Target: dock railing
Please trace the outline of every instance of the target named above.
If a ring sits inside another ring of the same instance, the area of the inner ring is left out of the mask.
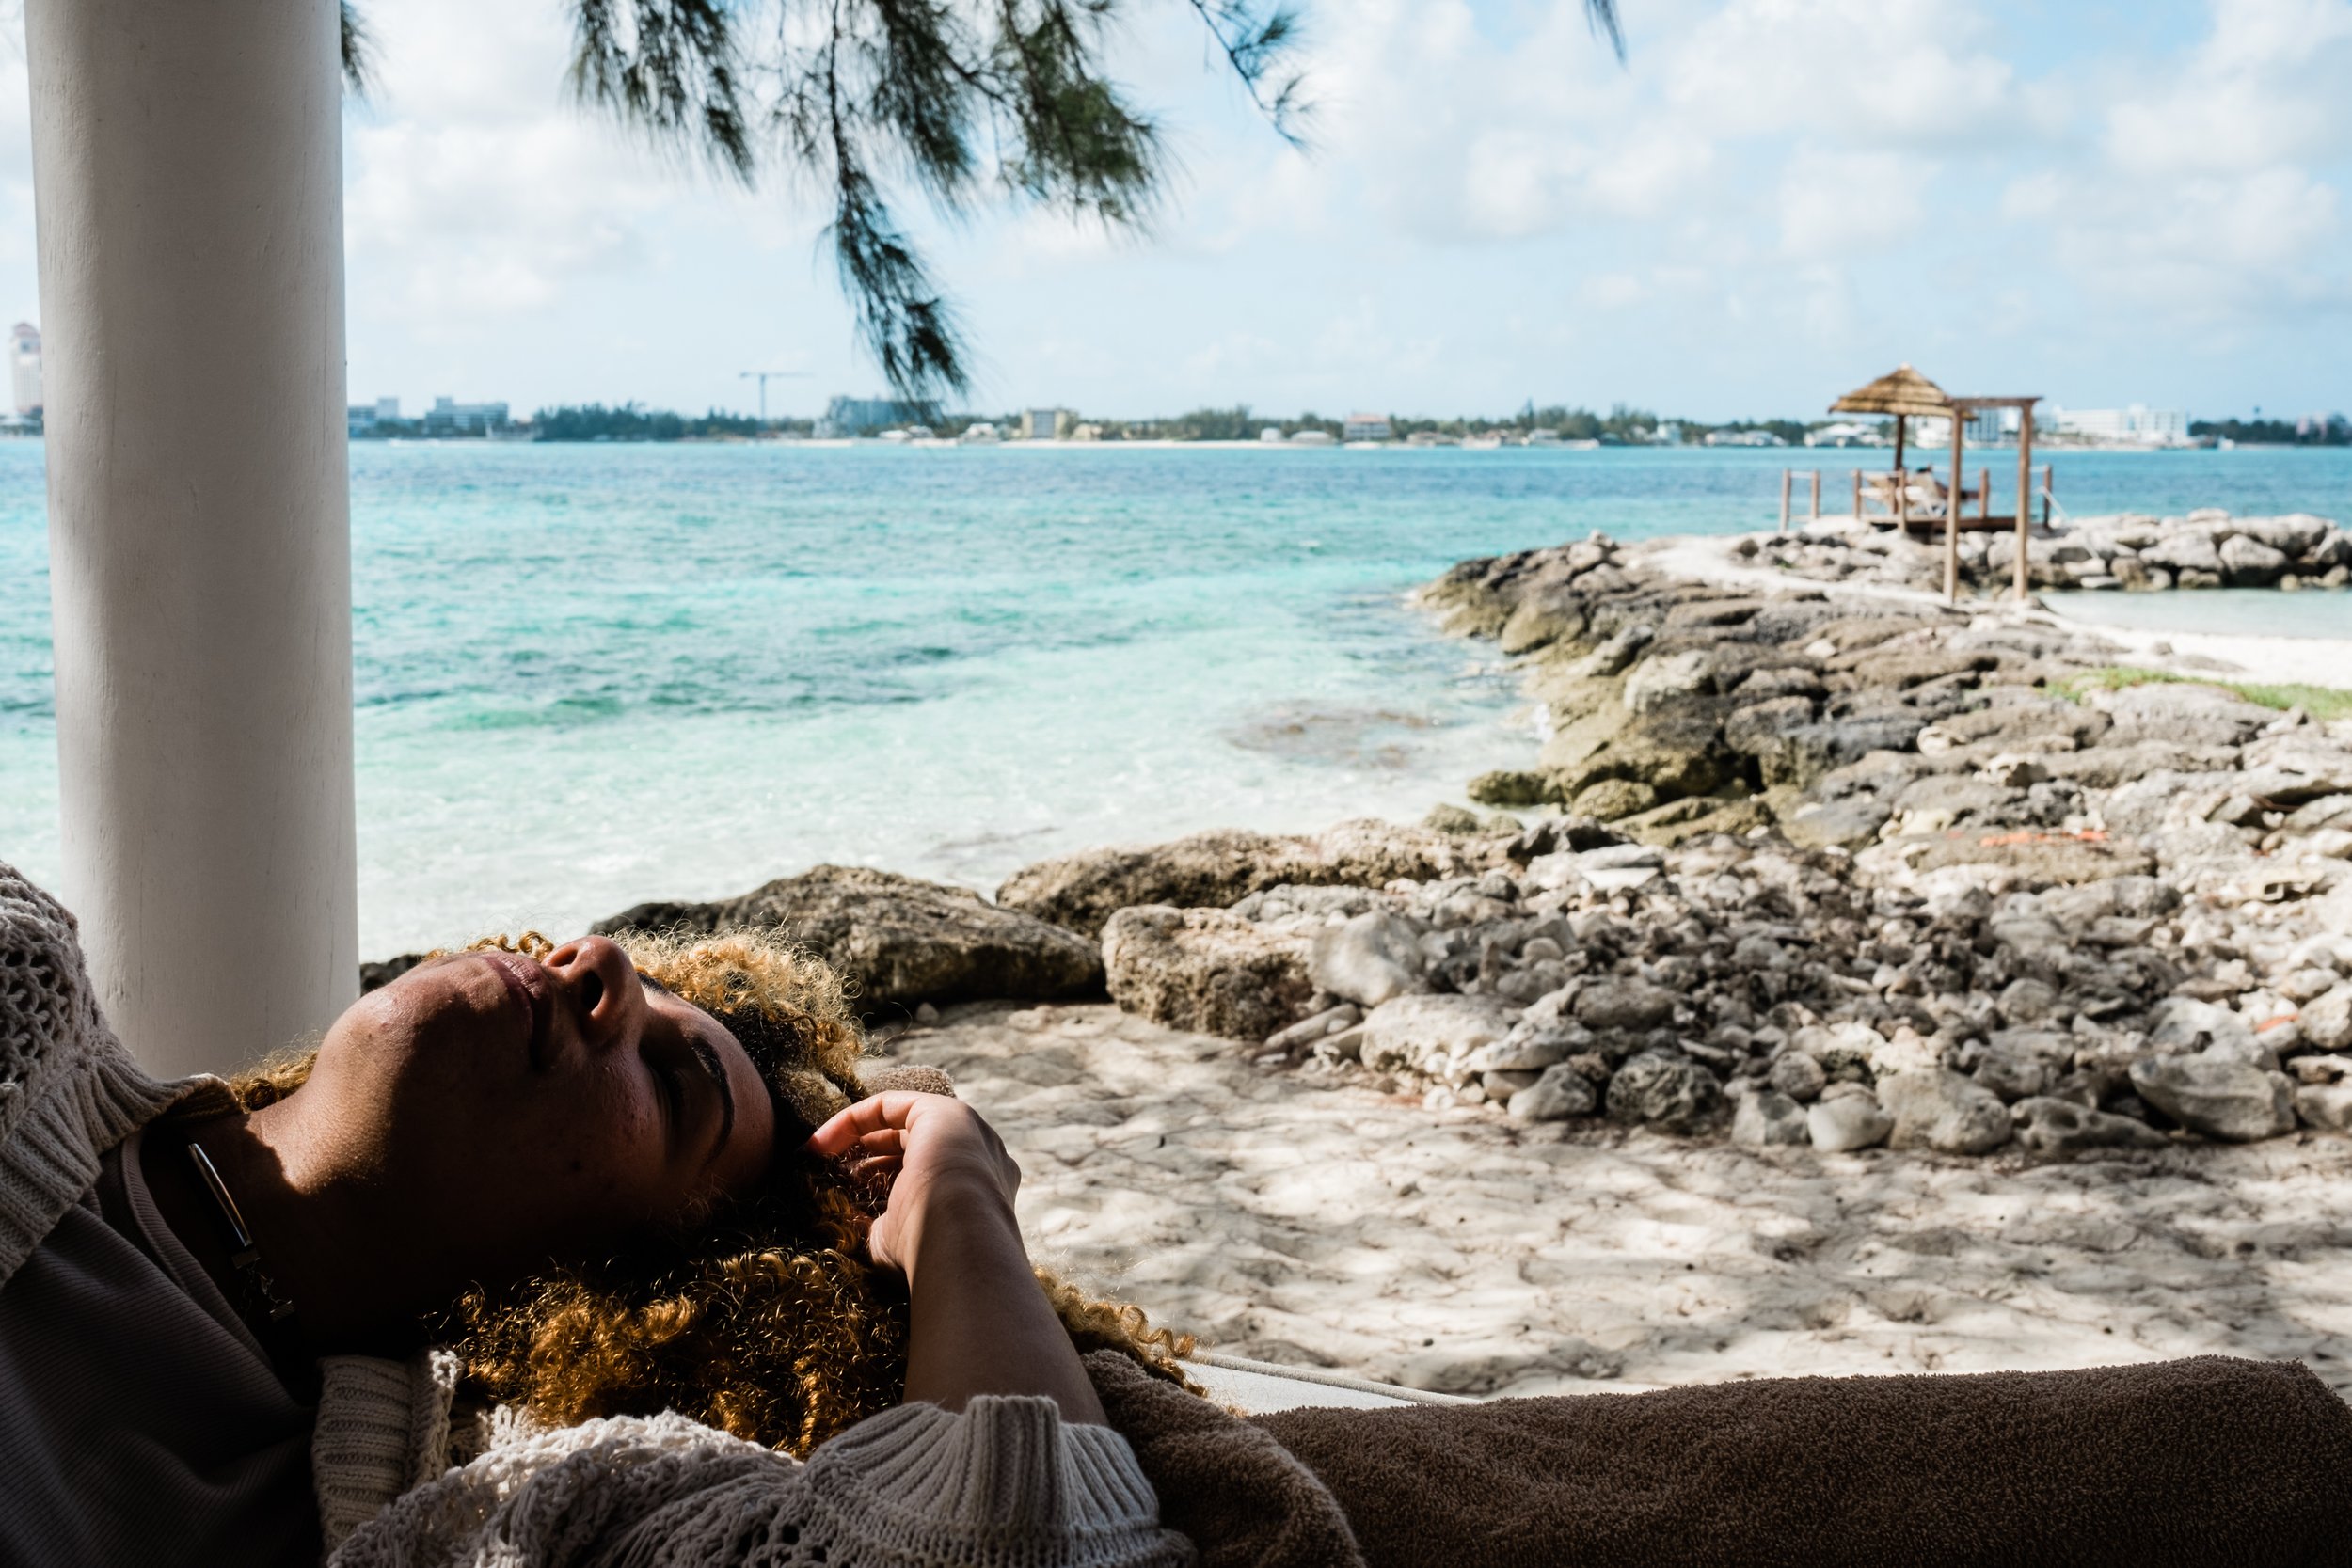
[[[1793,520],[1797,480],[1805,479],[1808,496],[1805,522],[1818,521],[1821,515],[1822,471],[1784,468],[1780,484],[1778,531],[1788,532]],[[2047,530],[2055,519],[2064,523],[2067,514],[2054,498],[2054,467],[2044,464],[2031,499],[2040,505],[2040,525]],[[1858,467],[1851,471],[1851,515],[1859,519],[1893,522],[1903,521],[1893,513],[1866,514],[1865,509],[1866,472]],[[1976,497],[1979,525],[1989,524],[1992,520],[1990,469],[1979,467]],[[1920,521],[1933,521],[1924,515]]]

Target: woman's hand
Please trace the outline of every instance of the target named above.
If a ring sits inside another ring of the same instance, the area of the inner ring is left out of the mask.
[[[868,1246],[875,1262],[914,1277],[927,1225],[946,1215],[949,1224],[1000,1221],[1010,1226],[1021,1172],[993,1129],[969,1106],[948,1096],[891,1090],[852,1104],[827,1120],[807,1141],[811,1151],[832,1158],[847,1157],[861,1174],[893,1176],[884,1212],[872,1225]]]
[[[814,1132],[806,1147],[821,1156],[850,1159],[863,1171],[896,1174],[883,1212],[871,1228],[867,1248],[876,1262],[906,1274],[912,1304],[905,1398],[958,1412],[980,1394],[1044,1396],[1055,1400],[1065,1420],[1103,1423],[1104,1415],[1071,1341],[1030,1268],[1012,1206],[1021,1172],[993,1130],[968,1105],[946,1096],[890,1090],[850,1106]]]

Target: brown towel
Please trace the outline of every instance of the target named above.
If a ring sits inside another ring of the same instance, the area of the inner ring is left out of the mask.
[[[1096,1351],[1086,1357],[1087,1368],[1112,1426],[1127,1437],[1161,1500],[1163,1524],[1193,1540],[1203,1568],[1365,1568],[1344,1517],[1329,1492],[1270,1435],[1169,1382],[1152,1376],[1119,1352]]]
[[[1769,1380],[1644,1393],[1502,1401],[1478,1405],[1284,1411],[1230,1426],[1271,1434],[1329,1489],[1369,1568],[1543,1564],[2231,1565],[2352,1564],[2352,1413],[2303,1367],[2202,1356],[2177,1362],[2043,1373]],[[1210,1552],[1234,1511],[1224,1496],[1170,1498],[1221,1470],[1202,1454],[1215,1435],[1195,1421],[1176,1465],[1152,1430],[1139,1435],[1124,1420],[1168,1418],[1168,1401],[1154,1398],[1111,1408],[1160,1493],[1169,1522]],[[1263,1539],[1271,1484],[1262,1481],[1243,1522]],[[1261,1452],[1227,1428],[1232,1466]]]

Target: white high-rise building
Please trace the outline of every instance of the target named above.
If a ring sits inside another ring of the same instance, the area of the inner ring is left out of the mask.
[[[2188,416],[2185,410],[2151,409],[2139,404],[2123,408],[2096,410],[2051,408],[2051,418],[2058,434],[2089,439],[2153,445],[2179,445],[2188,440]]]
[[[37,328],[27,323],[18,323],[9,337],[8,358],[14,413],[21,418],[40,413],[43,406],[40,334]]]

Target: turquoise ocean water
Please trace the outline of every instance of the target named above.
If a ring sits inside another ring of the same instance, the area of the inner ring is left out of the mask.
[[[1523,763],[1532,746],[1492,647],[1442,640],[1403,596],[1456,560],[1606,531],[1629,538],[1769,527],[1788,453],[1695,451],[1194,451],[452,445],[359,445],[353,486],[362,951],[370,957],[528,922],[563,933],[643,898],[722,895],[824,860],[882,865],[983,887],[1043,854],[1219,825],[1306,830],[1359,813],[1416,817],[1485,768]],[[57,850],[40,446],[0,442],[0,856],[54,880]],[[2072,511],[2302,510],[2352,518],[2352,451],[2058,454],[2057,493]],[[1830,505],[1852,466],[1820,454]],[[2352,596],[2328,596],[2344,633],[2352,636]]]

